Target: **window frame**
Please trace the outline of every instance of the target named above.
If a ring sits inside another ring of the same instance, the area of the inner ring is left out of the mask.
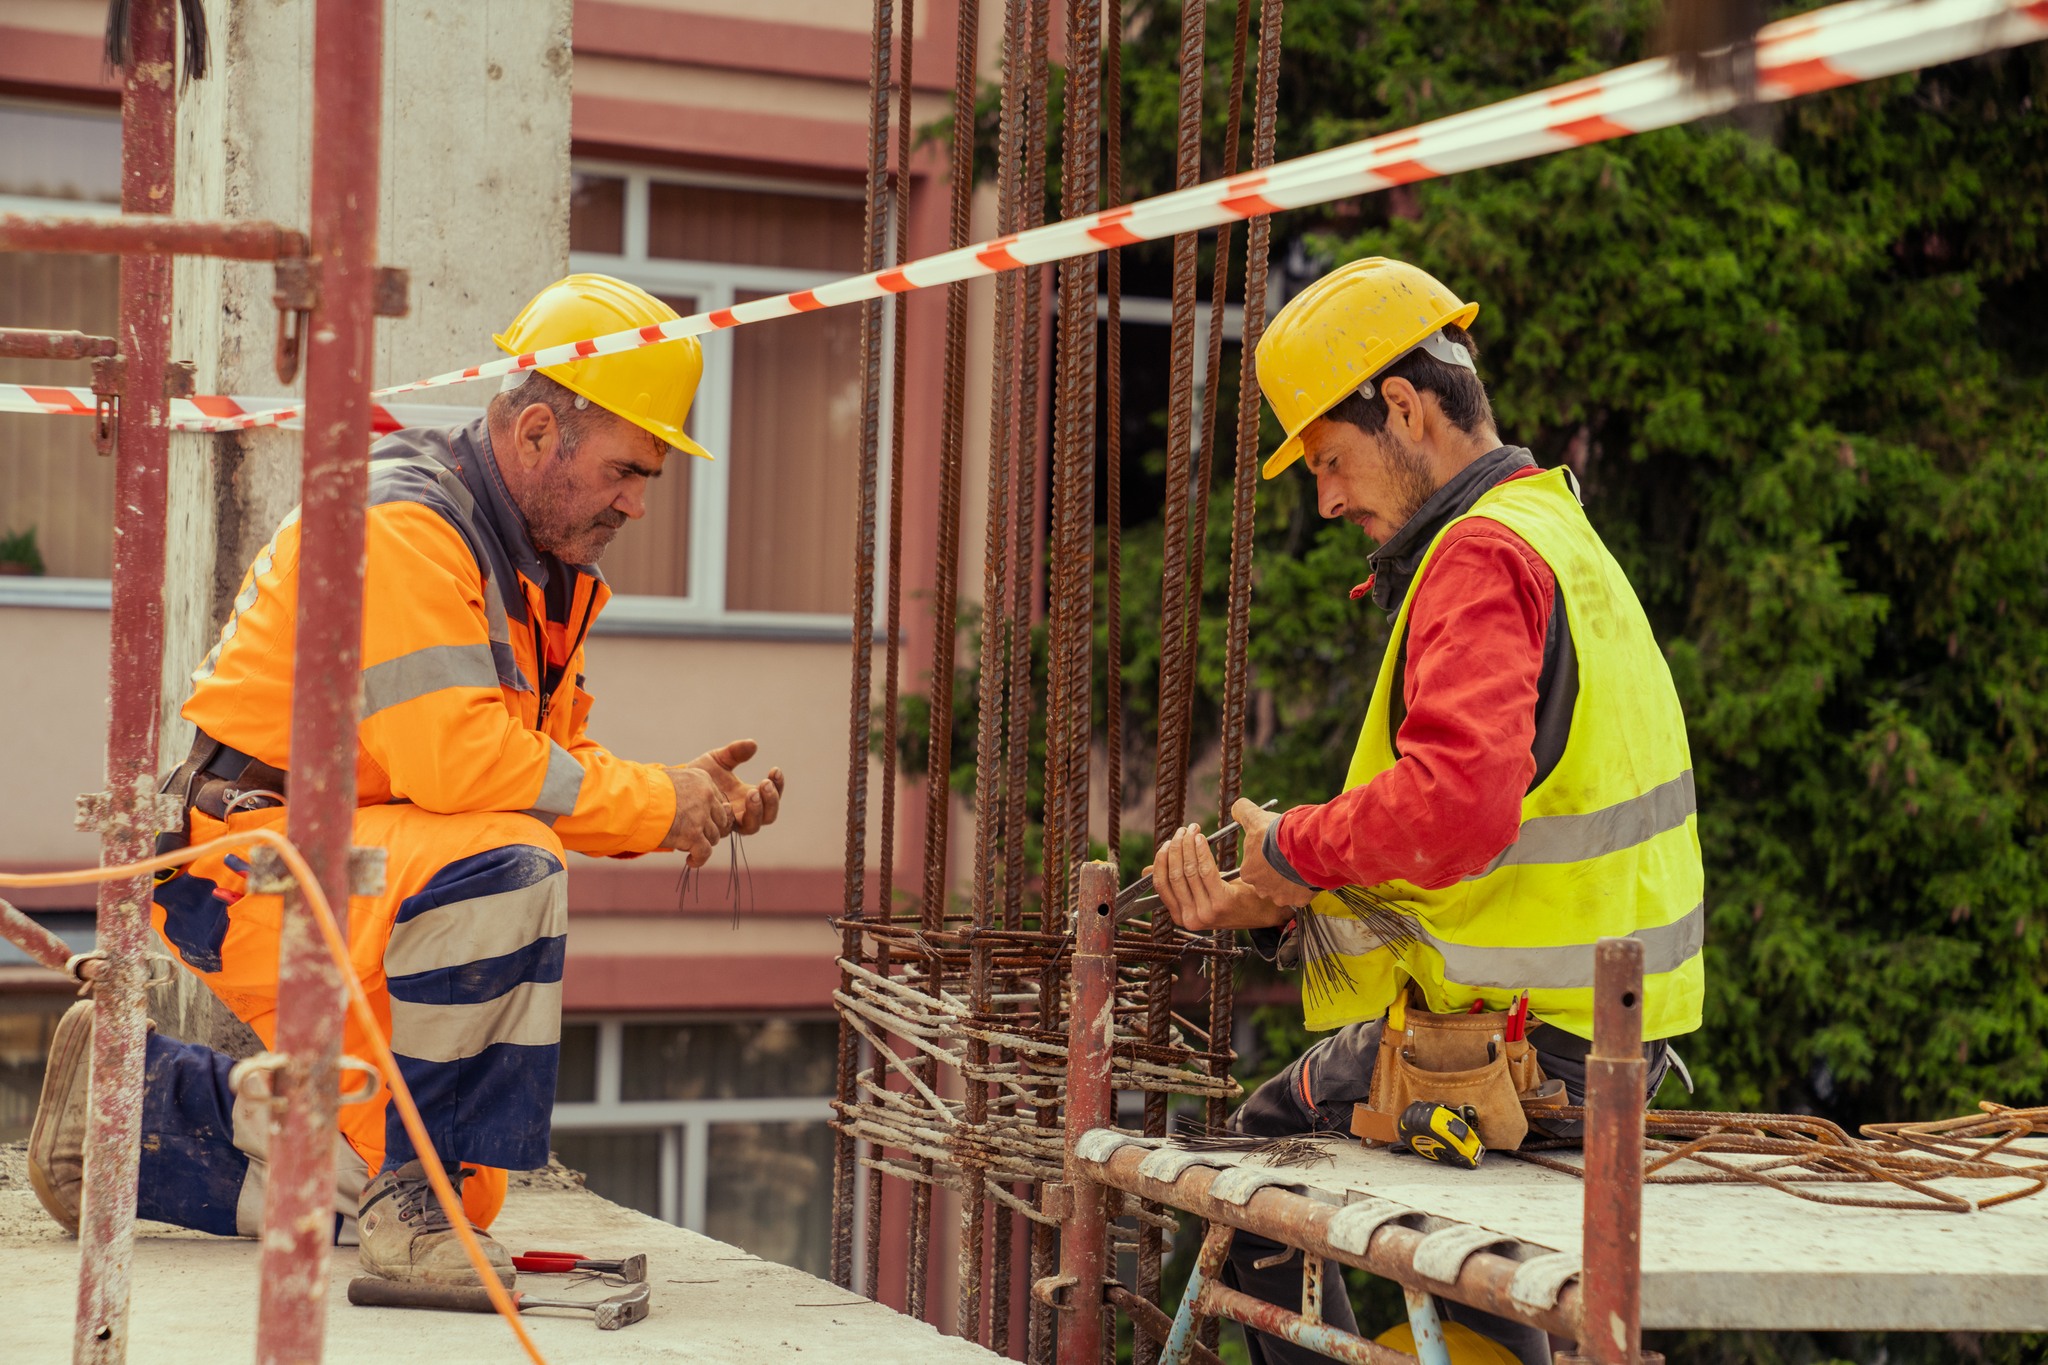
[[[847,640],[852,635],[852,613],[808,613],[728,609],[725,599],[730,522],[728,452],[733,424],[733,355],[729,332],[703,335],[704,371],[692,409],[694,437],[718,458],[687,460],[691,482],[689,592],[681,596],[618,594],[593,629],[598,634],[661,635],[711,634],[781,639]],[[695,297],[699,313],[732,306],[739,291],[784,293],[816,287],[844,277],[833,272],[652,257],[648,252],[651,187],[655,182],[860,201],[861,188],[824,182],[658,168],[626,162],[573,158],[570,174],[623,180],[621,253],[571,251],[570,271],[608,273],[660,295]],[[886,450],[893,419],[889,386],[884,385],[879,430]],[[890,364],[894,329],[884,324],[884,365]],[[879,508],[878,538],[886,536],[887,505]]]
[[[558,1132],[656,1132],[660,1133],[659,1218],[697,1233],[706,1233],[708,1206],[708,1166],[710,1127],[720,1122],[830,1122],[834,1116],[832,1095],[696,1100],[630,1101],[621,1098],[624,1025],[706,1025],[734,1022],[760,1022],[763,1014],[577,1014],[564,1016],[563,1025],[597,1027],[593,1101],[557,1102],[552,1107],[552,1128]],[[800,1022],[830,1019],[829,1015],[812,1012],[783,1016]],[[856,1219],[866,1200],[863,1180],[856,1195]]]

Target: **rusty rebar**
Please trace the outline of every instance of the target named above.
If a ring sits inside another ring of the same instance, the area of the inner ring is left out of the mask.
[[[118,340],[127,361],[126,395],[117,413],[111,639],[105,794],[100,829],[103,867],[147,857],[156,826],[148,807],[156,790],[164,619],[162,593],[168,477],[167,401],[164,384],[173,301],[172,263],[168,257],[136,255],[120,260]],[[80,1221],[81,1260],[72,1356],[77,1365],[116,1365],[127,1357],[145,1048],[145,1003],[151,879],[101,883],[97,901],[97,948],[106,958],[95,988],[91,1074]],[[174,7],[170,0],[130,0],[122,91],[122,208],[127,215],[163,214],[175,207]],[[31,249],[0,229],[0,243]]]
[[[968,289],[964,281],[947,286],[938,522],[934,561],[927,745],[925,830],[921,921],[928,929],[942,926],[946,912],[951,789],[950,783],[958,597],[959,527],[963,457],[965,358]],[[955,250],[969,243],[972,187],[974,111],[977,72],[978,0],[961,0],[956,16],[956,45],[949,171],[950,209],[949,246]],[[907,1309],[911,1316],[926,1317],[931,1211],[931,1184],[922,1181],[914,1186]]]
[[[362,666],[362,598],[377,264],[383,9],[344,0],[320,0],[315,12],[310,224],[313,248],[321,263],[321,290],[309,325],[291,741],[292,785],[287,830],[323,886],[349,888],[356,777],[359,676]],[[342,1004],[341,982],[300,888],[286,892],[281,932],[275,1048],[291,1060],[273,1084],[288,1100],[276,1125],[265,1209],[258,1361],[318,1363],[324,1335]],[[347,900],[337,897],[337,916],[346,934]]]
[[[1112,246],[1103,251],[1106,312],[1104,364],[1105,424],[1105,760],[1106,844],[1109,860],[1120,865],[1123,799],[1122,578],[1122,430],[1121,248]],[[1103,119],[1106,163],[1106,203],[1113,207],[1123,202],[1121,52],[1124,22],[1122,0],[1108,0],[1108,18],[1103,41],[1105,63]]]
[[[882,806],[879,835],[876,915],[885,922],[893,918],[900,699],[900,641],[903,555],[904,417],[908,308],[900,296],[892,302],[890,455],[882,747]],[[915,0],[903,0],[897,29],[895,155],[892,177],[893,262],[900,265],[909,259],[910,176]],[[879,1295],[884,1192],[882,1171],[869,1167],[863,1241],[865,1252],[863,1291],[871,1300]],[[886,1084],[887,1062],[877,1055],[870,1074],[874,1085]]]
[[[873,653],[880,432],[883,301],[863,303],[861,314],[861,411],[853,599],[853,652],[849,704],[848,794],[843,869],[843,907],[849,921],[865,918],[869,763],[873,680]],[[891,64],[894,15],[892,0],[876,0],[873,9],[863,271],[877,268],[886,250],[888,213],[885,206]],[[835,1132],[831,1275],[834,1283],[851,1290],[854,1264],[853,1219],[857,1142],[843,1129]],[[852,1103],[858,1071],[859,1038],[842,1018],[837,1037],[837,1097],[842,1105]],[[856,928],[842,930],[841,957],[856,958],[863,946]]]
[[[1187,631],[1190,579],[1188,562],[1193,471],[1193,373],[1199,239],[1191,232],[1174,238],[1167,468],[1164,507],[1154,842],[1165,843],[1184,817],[1191,738],[1188,732],[1194,676],[1194,643]],[[1187,0],[1182,7],[1176,164],[1176,188],[1192,187],[1200,181],[1201,115],[1205,66],[1206,0]],[[1158,1301],[1163,1241],[1156,1229],[1139,1230],[1135,1290],[1141,1297]],[[1158,1042],[1167,1030],[1173,973],[1160,970],[1150,984],[1148,1039]],[[1148,1135],[1164,1135],[1168,1120],[1166,1096],[1147,1095],[1142,1126]],[[1133,1343],[1135,1365],[1152,1365],[1162,1345],[1140,1328]],[[1167,915],[1155,916],[1154,936],[1163,939],[1173,930]]]

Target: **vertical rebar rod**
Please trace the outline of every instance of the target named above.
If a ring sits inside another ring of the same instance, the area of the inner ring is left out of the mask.
[[[843,911],[848,922],[866,917],[865,898],[876,560],[877,485],[879,469],[883,301],[870,300],[861,309],[861,411],[853,599],[853,653],[849,703],[848,797],[843,872]],[[873,9],[863,271],[875,270],[887,250],[886,175],[893,6],[890,0],[876,0]],[[854,1196],[858,1175],[856,1138],[842,1127],[835,1128],[831,1275],[834,1283],[851,1290],[854,1265]],[[860,1039],[842,1014],[837,1037],[837,1108],[842,1124],[856,1099]],[[840,952],[844,961],[858,961],[863,949],[861,932],[850,924],[842,932]],[[842,989],[850,989],[851,973],[842,969]]]
[[[908,307],[900,295],[891,301],[889,501],[885,619],[882,762],[876,917],[886,922],[893,918],[898,763],[903,526],[904,416]],[[902,0],[897,28],[895,160],[891,184],[894,264],[909,260],[910,170],[915,0]],[[868,1169],[863,1238],[864,1254],[863,1291],[871,1300],[879,1296],[885,1177],[877,1167]],[[888,1085],[888,1064],[877,1051],[869,1078],[878,1089]],[[878,952],[873,970],[889,975],[887,952]]]
[[[983,546],[983,591],[979,638],[971,925],[976,932],[969,949],[969,1005],[978,1021],[991,1017],[993,944],[980,933],[998,924],[1002,907],[995,874],[1001,831],[999,786],[1011,733],[1005,702],[1009,543],[1007,523],[1013,453],[1018,446],[1012,419],[1015,403],[1014,325],[1022,280],[1015,271],[996,278],[991,356],[991,413]],[[991,1338],[982,1326],[984,1260],[993,1260],[1008,1232],[1008,1219],[998,1219],[996,1246],[990,1246],[990,1202],[983,1190],[986,1169],[970,1156],[962,1161],[957,1333],[984,1343]],[[998,127],[997,230],[1002,234],[1015,232],[1021,185],[1021,72],[1029,39],[1025,0],[1004,0],[1003,81]],[[982,1133],[991,1113],[989,1086],[970,1075],[964,1082],[964,1120],[970,1134]],[[991,1059],[988,1042],[974,1037],[966,1046],[969,1071],[983,1073]],[[1008,1306],[998,1297],[991,1304],[990,1319],[1000,1318]]]
[[[1106,847],[1109,861],[1120,865],[1123,797],[1122,750],[1123,746],[1121,484],[1122,441],[1121,248],[1111,246],[1103,253],[1106,303],[1104,370],[1105,416],[1105,755]],[[1109,0],[1104,35],[1104,121],[1107,205],[1120,206],[1123,198],[1121,130],[1122,41],[1124,24],[1122,0]]]
[[[290,758],[292,781],[287,830],[346,922],[356,785],[358,699],[362,641],[362,599],[379,188],[383,7],[344,0],[319,0],[314,17],[313,121],[309,232],[321,286],[309,328]],[[274,1136],[265,1210],[257,1355],[262,1365],[311,1365],[321,1358],[326,1315],[327,1251],[333,1236],[333,1168],[342,1001],[341,981],[299,888],[286,894],[281,932],[275,1048],[291,1060],[276,1084],[286,1100]]]
[[[1260,397],[1254,355],[1264,331],[1271,227],[1270,215],[1257,215],[1248,224],[1232,508],[1232,529],[1225,645],[1225,688],[1221,733],[1220,809],[1224,820],[1241,793],[1249,682],[1248,645],[1260,439]],[[1278,77],[1281,54],[1284,0],[1262,0],[1251,160],[1254,170],[1271,165],[1275,152]],[[1216,1075],[1228,1073],[1234,1021],[1234,996],[1231,961],[1219,955],[1211,960],[1211,1050]],[[1210,1100],[1205,1118],[1212,1128],[1222,1124],[1227,1107],[1223,1100]],[[1240,841],[1232,839],[1224,851],[1226,866],[1235,866],[1241,853]]]
[[[962,479],[968,285],[957,281],[947,286],[938,524],[934,560],[927,747],[925,836],[921,920],[926,930],[942,928],[946,916],[951,790],[950,782],[957,626],[960,508]],[[956,12],[956,44],[949,174],[950,205],[949,246],[955,250],[969,243],[973,164],[979,0],[961,0]],[[914,1185],[907,1309],[911,1316],[926,1317],[933,1183],[921,1179]],[[941,965],[935,958],[927,964],[926,989],[936,997],[940,990]],[[913,1066],[928,1079],[932,1071],[931,1059],[921,1054]],[[928,1175],[933,1163],[923,1157],[919,1167]]]
[[[1186,694],[1193,685],[1193,665],[1186,646],[1187,572],[1193,466],[1193,373],[1199,239],[1196,233],[1182,233],[1173,241],[1172,318],[1162,574],[1155,838],[1163,843],[1184,819],[1189,740],[1185,730]],[[1200,143],[1206,9],[1205,0],[1187,0],[1182,9],[1175,188],[1190,188],[1200,181]]]
[[[1646,1069],[1642,1040],[1643,944],[1632,938],[1602,938],[1595,947],[1594,1038],[1586,1063],[1586,1126],[1583,1224],[1584,1272],[1579,1353],[1593,1365],[1638,1365],[1641,1358],[1640,1265],[1643,1139]]]
[[[1066,1305],[1060,1315],[1058,1360],[1090,1365],[1101,1357],[1105,1338],[1104,1284],[1107,1277],[1107,1205],[1104,1188],[1083,1173],[1076,1156],[1076,1143],[1088,1130],[1110,1126],[1114,1117],[1114,1095],[1111,1089],[1116,968],[1114,903],[1117,890],[1115,865],[1104,862],[1086,862],[1079,871],[1073,963],[1073,1003],[1069,1017],[1065,1141],[1065,1179],[1068,1203],[1061,1231],[1060,1277],[1066,1284]]]
[[[172,259],[153,255],[121,258],[118,338],[127,369],[117,417],[109,711],[102,835],[103,866],[147,857],[154,829],[147,812],[156,786],[163,635],[164,523],[168,492],[168,435],[164,381],[172,300]],[[81,1255],[73,1361],[117,1365],[127,1354],[145,1047],[149,877],[101,885],[97,903],[97,947],[108,956],[95,988],[93,1041],[80,1226]],[[122,94],[122,206],[125,213],[169,214],[175,205],[174,0],[130,0]]]

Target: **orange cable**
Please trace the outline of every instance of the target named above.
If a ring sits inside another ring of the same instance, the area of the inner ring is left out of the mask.
[[[347,993],[348,1005],[372,1045],[375,1061],[398,1106],[402,1122],[422,1162],[432,1188],[498,1313],[507,1321],[533,1365],[548,1365],[520,1318],[519,1311],[485,1256],[435,1149],[353,967],[327,897],[300,851],[288,838],[272,829],[262,828],[225,835],[212,841],[134,863],[69,872],[30,874],[0,874],[0,886],[19,887],[76,885],[127,879],[182,865],[213,853],[241,849],[260,842],[275,848],[296,880],[340,972]]]

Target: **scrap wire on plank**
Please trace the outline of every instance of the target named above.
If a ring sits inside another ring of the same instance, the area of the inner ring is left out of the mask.
[[[1645,1117],[1645,1181],[1651,1184],[1759,1184],[1810,1202],[1847,1207],[1973,1212],[2036,1194],[2048,1186],[2048,1146],[2022,1150],[2015,1145],[2026,1138],[2048,1135],[2048,1107],[2020,1109],[1984,1102],[1985,1115],[1925,1123],[1866,1125],[1858,1139],[1826,1119],[1805,1115],[1652,1110]],[[2022,1187],[1972,1198],[1929,1182],[1954,1179],[2019,1181]],[[1812,1185],[1883,1184],[1906,1192],[1893,1198],[1823,1192]],[[1527,1147],[1512,1155],[1539,1166],[1583,1179],[1582,1168]],[[1574,1105],[1542,1108],[1543,1121],[1584,1122],[1585,1110]],[[1572,1146],[1574,1142],[1556,1140],[1541,1147]]]

